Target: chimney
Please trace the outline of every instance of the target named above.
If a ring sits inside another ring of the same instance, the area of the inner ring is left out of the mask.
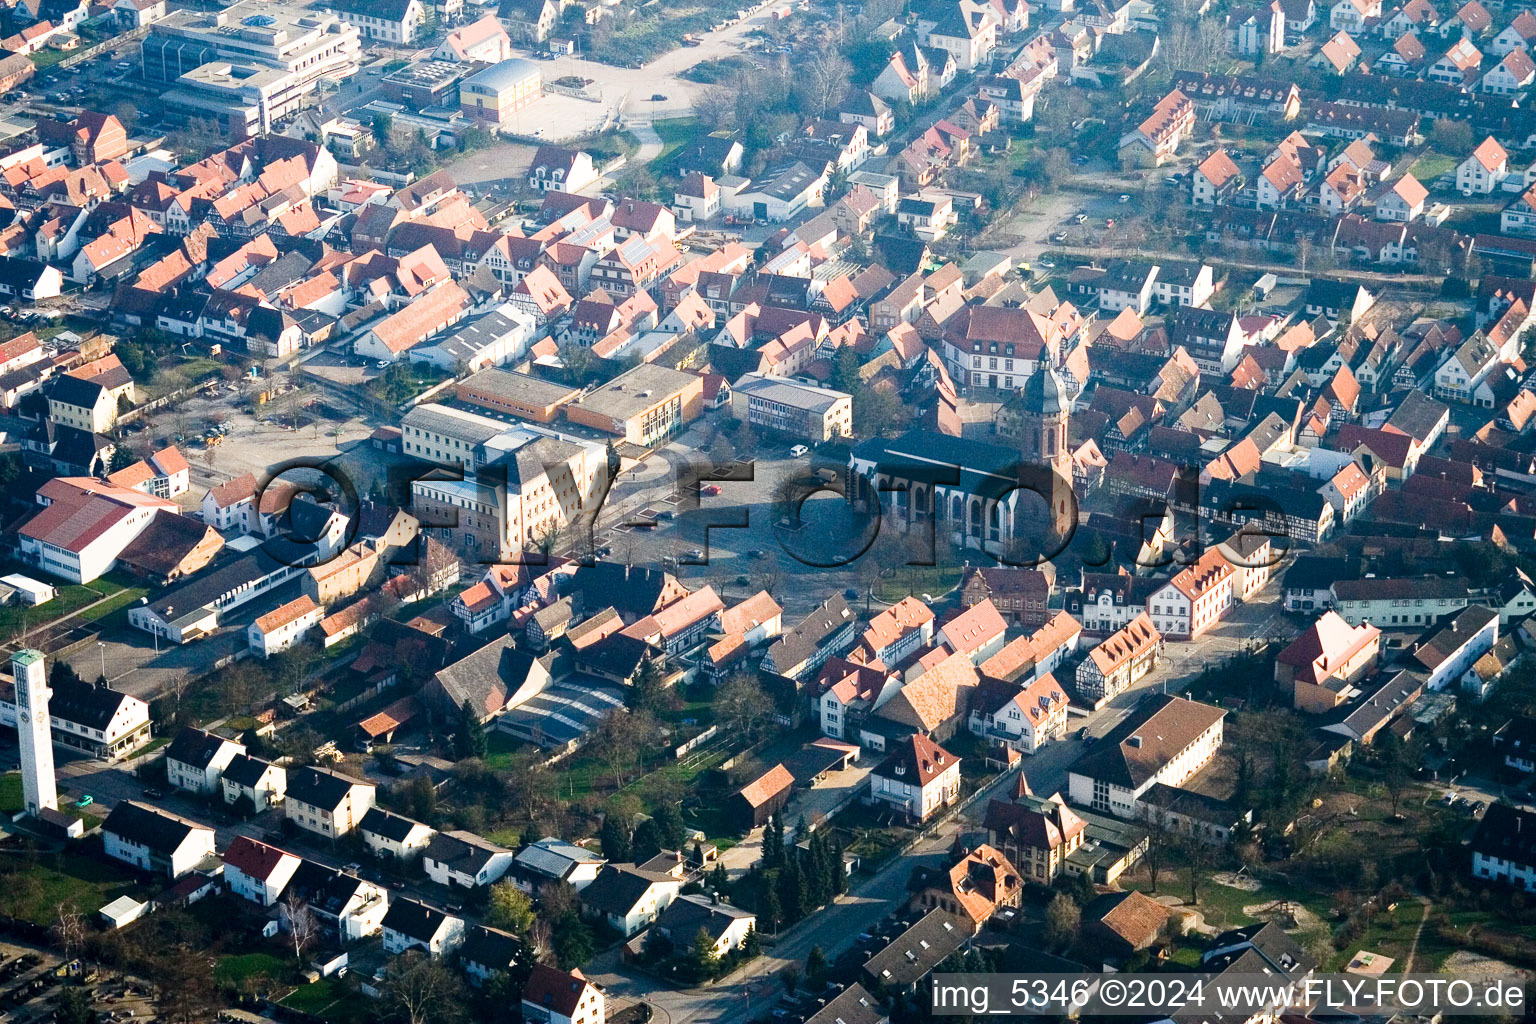
[[[1138,735],[1132,735],[1127,741],[1128,745],[1135,748],[1140,748],[1142,745],[1142,738]]]

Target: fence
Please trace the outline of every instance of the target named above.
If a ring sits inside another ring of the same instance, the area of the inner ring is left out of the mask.
[[[175,390],[153,400],[142,403],[119,415],[117,419],[119,423],[131,422],[142,417],[155,410],[166,407],[180,399],[218,384],[222,378],[218,376],[212,376]]]
[[[719,730],[718,726],[710,726],[692,739],[674,749],[674,759],[680,759],[718,734]]]

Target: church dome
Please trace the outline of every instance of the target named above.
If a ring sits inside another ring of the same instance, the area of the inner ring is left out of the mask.
[[[1056,415],[1068,409],[1069,401],[1065,387],[1054,369],[1042,363],[1039,369],[1028,378],[1022,389],[1021,400],[1024,411],[1045,415]]]

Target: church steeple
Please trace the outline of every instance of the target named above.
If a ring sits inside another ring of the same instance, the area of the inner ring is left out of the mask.
[[[1070,399],[1065,386],[1053,367],[1042,360],[1037,369],[1027,380],[1019,395],[1019,410],[1021,454],[1024,461],[1052,468],[1054,478],[1050,500],[1052,525],[1058,536],[1066,536],[1076,509],[1069,495],[1073,479],[1069,442]]]
[[[1063,383],[1053,368],[1043,362],[1026,382],[1020,396],[1022,452],[1026,459],[1042,464],[1063,467],[1069,462],[1068,441],[1070,401]]]

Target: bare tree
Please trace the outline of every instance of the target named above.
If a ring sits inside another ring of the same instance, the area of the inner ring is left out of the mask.
[[[552,953],[551,939],[552,935],[552,928],[548,921],[542,918],[536,918],[528,930],[524,938],[532,954],[536,960],[545,961]]]
[[[1174,835],[1166,809],[1151,805],[1150,811],[1143,820],[1148,834],[1147,850],[1143,855],[1143,861],[1147,866],[1152,891],[1157,892],[1160,873],[1170,849],[1172,839]]]
[[[819,118],[824,116],[848,91],[850,79],[853,69],[851,64],[829,40],[823,40],[821,45],[814,48],[805,56],[799,68],[804,86],[807,104],[810,109],[806,112]]]
[[[1215,847],[1196,834],[1188,833],[1183,835],[1178,843],[1178,847],[1189,869],[1190,895],[1190,904],[1197,904],[1200,884],[1203,880],[1203,874],[1213,861],[1216,853]]]
[[[83,944],[85,935],[85,922],[72,901],[58,905],[55,921],[51,929],[54,940],[62,950],[66,961],[72,960]]]
[[[419,950],[410,950],[397,957],[390,967],[384,988],[387,1000],[408,1024],[426,1024],[451,1020],[457,1016],[462,1000],[461,985],[457,976],[443,964]]]
[[[754,738],[774,709],[773,703],[764,692],[753,675],[746,673],[737,673],[721,684],[715,696],[714,707],[718,720],[729,729],[743,737]]]
[[[166,690],[173,699],[174,715],[179,722],[181,716],[182,702],[191,682],[190,674],[185,671],[179,671],[172,674],[166,682]]]
[[[317,921],[307,904],[295,891],[291,890],[280,903],[279,908],[281,924],[288,932],[293,945],[296,959],[301,959],[305,950],[317,937],[319,926]]]
[[[702,90],[695,96],[693,103],[694,112],[704,126],[713,130],[727,127],[734,119],[736,107],[736,93],[725,86],[715,85]]]

